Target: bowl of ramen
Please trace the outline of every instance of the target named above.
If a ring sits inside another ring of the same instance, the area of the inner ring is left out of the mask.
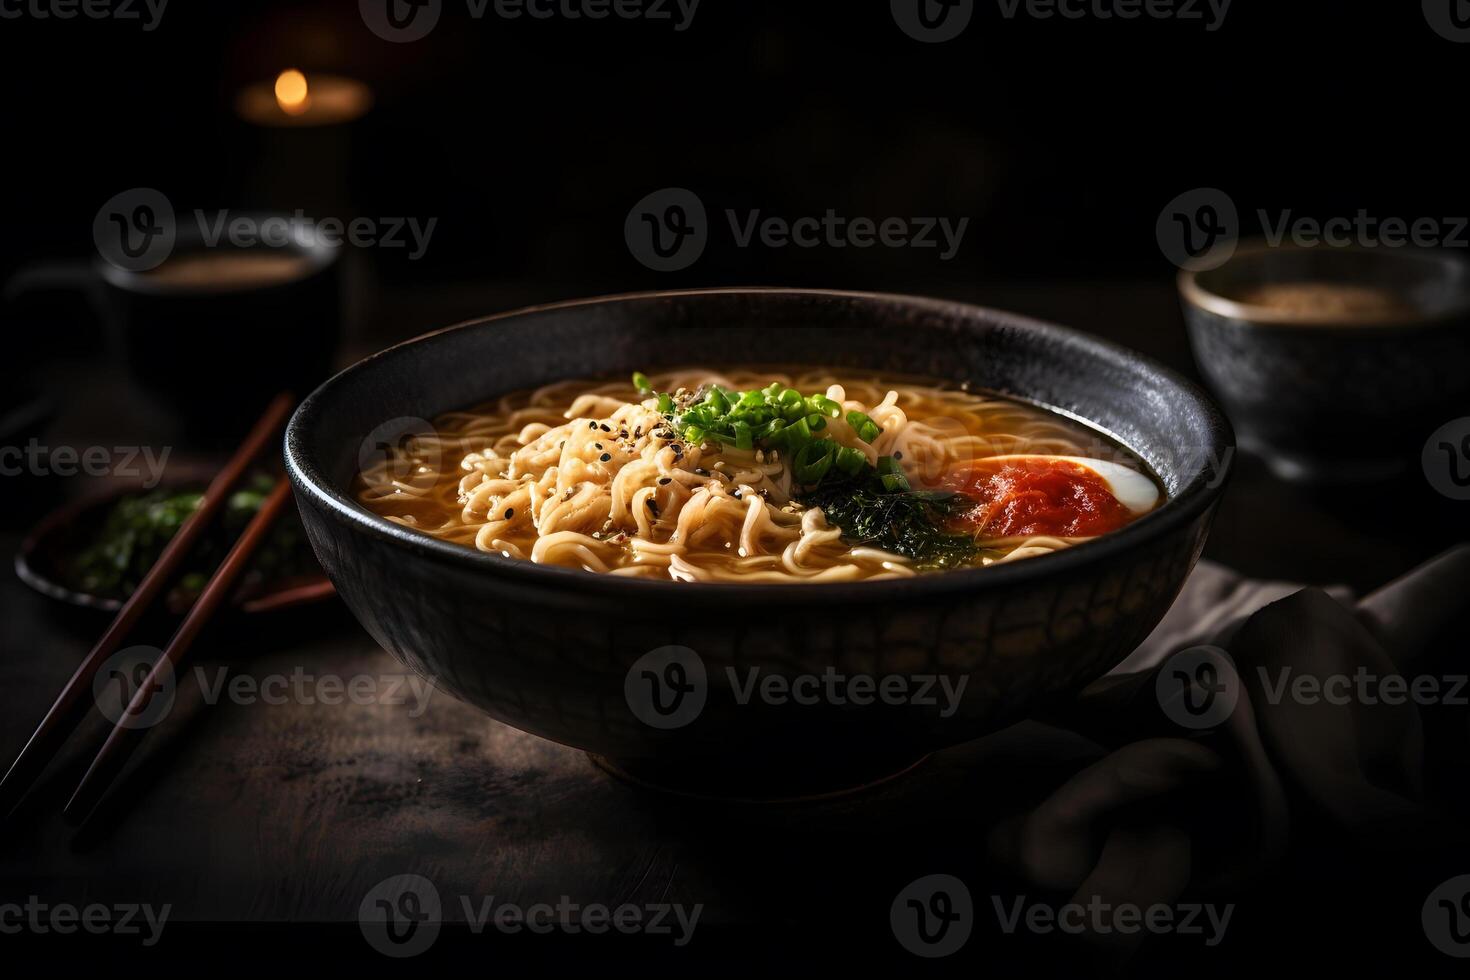
[[[508,725],[588,751],[610,769],[644,783],[721,796],[807,796],[866,784],[1068,696],[1122,660],[1161,619],[1200,552],[1231,461],[1232,431],[1205,394],[1171,372],[1117,346],[1013,315],[933,299],[813,290],[718,289],[626,295],[539,307],[462,324],[389,349],[341,373],[305,400],[287,428],[286,458],[309,539],[343,599],[374,638],[411,668]]]
[[[1228,261],[1213,270],[1182,272],[1179,282],[1189,334],[1199,368],[1224,405],[1245,448],[1263,457],[1277,475],[1289,480],[1313,482],[1370,481],[1393,476],[1419,457],[1426,438],[1470,404],[1470,311],[1470,265],[1450,254],[1405,248],[1271,246],[1255,243],[1240,247]]]

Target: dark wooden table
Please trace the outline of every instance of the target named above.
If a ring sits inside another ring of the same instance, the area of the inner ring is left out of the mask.
[[[1032,722],[937,755],[907,778],[861,796],[801,806],[715,805],[648,794],[601,774],[580,752],[515,731],[436,691],[424,706],[384,703],[402,671],[334,600],[324,606],[219,623],[206,634],[194,664],[210,686],[223,676],[294,681],[317,693],[322,678],[370,678],[380,701],[332,704],[292,696],[277,704],[227,698],[208,704],[193,666],[181,676],[174,710],[149,736],[108,806],[80,832],[59,820],[60,807],[101,728],[83,729],[6,831],[0,851],[0,903],[35,894],[50,902],[171,903],[174,947],[205,953],[214,972],[275,963],[273,951],[290,950],[294,959],[393,967],[368,949],[354,923],[368,889],[393,874],[418,873],[435,882],[449,920],[463,919],[460,896],[529,904],[540,901],[701,904],[701,942],[682,949],[649,937],[598,944],[590,937],[477,936],[456,925],[422,962],[463,953],[486,966],[556,966],[589,959],[633,971],[863,963],[928,967],[896,947],[888,928],[888,904],[903,884],[940,871],[966,878],[976,895],[1018,888],[985,859],[984,837],[996,820],[1053,787],[1069,760],[1089,759],[1098,749],[1079,736]],[[1386,490],[1313,492],[1280,484],[1255,459],[1243,458],[1212,538],[1208,554],[1251,575],[1370,588],[1464,537],[1464,516],[1411,476]],[[11,758],[105,621],[45,600],[8,574],[0,577],[0,656],[6,680],[0,723],[0,755]],[[1090,329],[1189,369],[1172,287],[1071,284],[977,291],[970,298]],[[1320,897],[1327,880],[1314,864],[1255,897],[1226,948],[1208,950],[1168,940],[1152,945],[1140,964],[1217,976],[1238,972],[1280,941],[1347,942],[1355,931],[1303,938],[1302,902]],[[79,445],[168,436],[168,419],[143,407],[108,367],[81,361],[53,368],[48,383],[93,396],[67,403],[53,437]],[[38,956],[94,947],[108,957],[140,951],[122,938],[0,937]],[[956,960],[964,970],[1030,963],[1035,944],[997,935]],[[437,321],[514,304],[469,291],[439,301]],[[1384,920],[1364,912],[1387,940],[1423,943],[1414,917]],[[10,519],[0,549],[13,554],[25,521]]]

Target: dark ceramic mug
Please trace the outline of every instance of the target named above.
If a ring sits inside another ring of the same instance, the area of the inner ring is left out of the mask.
[[[179,221],[166,254],[144,268],[127,268],[100,256],[88,263],[43,264],[22,271],[6,290],[10,296],[38,289],[76,289],[86,293],[104,322],[108,341],[137,384],[179,417],[187,434],[200,444],[228,444],[255,418],[272,395],[284,389],[304,394],[328,376],[341,333],[340,248],[311,237],[286,215],[238,215],[258,229],[277,222],[283,234],[264,237],[252,244],[231,244],[223,237],[212,241],[198,222]]]
[[[1233,421],[1243,447],[1263,457],[1279,476],[1294,481],[1327,482],[1376,480],[1391,477],[1418,459],[1425,439],[1446,421],[1466,413],[1470,401],[1470,264],[1452,254],[1403,248],[1269,246],[1262,242],[1242,246],[1223,264],[1211,270],[1182,272],[1179,281],[1185,316],[1197,365]],[[1302,285],[1319,292],[1303,295]]]

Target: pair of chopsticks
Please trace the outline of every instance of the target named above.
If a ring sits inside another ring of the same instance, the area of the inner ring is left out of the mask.
[[[222,512],[229,497],[267,447],[273,444],[291,411],[295,399],[284,392],[275,397],[235,453],[208,486],[197,509],[186,519],[70,679],[0,782],[0,815],[9,816],[86,714],[95,675],[173,580],[202,536]],[[227,596],[291,498],[290,484],[282,477],[214,573],[127,706],[62,812],[69,822],[77,823],[92,811],[147,729],[127,722],[142,715],[164,678],[177,668],[210,618]]]

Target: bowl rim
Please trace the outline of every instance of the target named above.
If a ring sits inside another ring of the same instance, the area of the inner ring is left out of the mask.
[[[1272,244],[1264,239],[1255,239],[1240,243],[1222,265],[1206,269],[1182,269],[1177,276],[1178,290],[1186,304],[1232,321],[1242,329],[1280,327],[1366,329],[1438,325],[1470,315],[1470,289],[1454,303],[1438,310],[1420,310],[1403,314],[1365,313],[1295,313],[1232,299],[1212,290],[1200,282],[1200,278],[1218,270],[1239,258],[1251,258],[1288,252],[1335,254],[1371,254],[1380,259],[1416,261],[1470,274],[1470,265],[1453,255],[1434,250],[1407,246],[1391,247],[1304,245],[1293,243]]]
[[[304,494],[339,523],[431,560],[483,574],[508,586],[538,587],[615,599],[646,598],[664,593],[688,605],[754,602],[783,606],[823,601],[842,603],[916,598],[1011,586],[1107,560],[1193,523],[1218,500],[1233,470],[1236,442],[1229,420],[1203,389],[1173,370],[1122,345],[1069,328],[970,303],[905,294],[829,289],[773,287],[713,287],[609,294],[534,305],[463,321],[407,339],[362,359],[328,379],[301,402],[287,424],[284,439],[285,469],[298,494]],[[1101,355],[1134,360],[1193,400],[1215,440],[1216,480],[1206,466],[1163,505],[1122,529],[1061,551],[1016,562],[900,578],[823,583],[695,583],[616,576],[510,558],[431,537],[378,516],[335,489],[316,463],[306,432],[332,387],[402,349],[446,334],[532,314],[632,301],[742,295],[825,297],[895,304],[918,310],[975,314],[1088,348]]]

